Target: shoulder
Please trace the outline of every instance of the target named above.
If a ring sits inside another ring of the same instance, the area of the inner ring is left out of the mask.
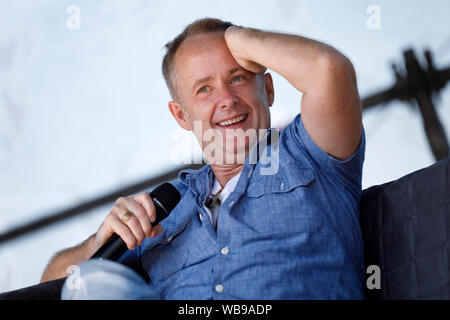
[[[288,150],[289,156],[294,161],[308,162],[314,169],[318,173],[325,173],[332,176],[338,176],[357,184],[361,183],[362,172],[363,164],[365,157],[366,140],[364,126],[362,129],[359,145],[353,154],[344,160],[341,160],[327,153],[316,144],[307,131],[302,120],[301,114],[298,114],[291,123],[284,128],[280,137],[280,147],[284,147],[285,150]]]

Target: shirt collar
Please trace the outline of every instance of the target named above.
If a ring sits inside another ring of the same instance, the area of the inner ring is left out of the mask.
[[[202,202],[213,186],[214,180],[215,179],[213,171],[210,164],[207,164],[198,170],[190,169],[186,169],[179,172],[178,178],[195,194],[197,199],[200,198]],[[270,149],[271,141],[270,135],[272,129],[268,129],[264,136],[252,149],[247,157],[243,168],[240,174],[239,180],[241,180],[242,176],[248,176],[249,179],[252,174],[254,166],[258,163],[260,158],[259,155],[267,150],[260,151],[261,142],[265,139],[267,140],[264,147]],[[239,185],[235,187],[238,189]],[[246,184],[243,188],[246,188]]]

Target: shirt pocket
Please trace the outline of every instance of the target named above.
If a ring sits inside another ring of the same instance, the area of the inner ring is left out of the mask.
[[[258,233],[270,236],[279,235],[289,235],[296,233],[317,232],[323,224],[323,220],[314,184],[316,177],[313,170],[307,167],[291,167],[280,171],[277,175],[258,176],[249,186],[247,190],[248,206],[246,217],[246,224],[252,229]]]
[[[172,242],[168,244],[162,244],[155,247],[148,254],[145,262],[144,267],[148,272],[151,282],[155,284],[158,284],[164,281],[168,281],[174,274],[183,269],[186,263],[188,255],[188,248],[186,244]]]

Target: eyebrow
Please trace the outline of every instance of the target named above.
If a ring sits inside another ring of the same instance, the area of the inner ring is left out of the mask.
[[[205,82],[212,80],[214,78],[211,76],[207,76],[209,77],[206,77],[199,79],[195,81],[192,87],[192,89],[193,91],[196,87]],[[237,72],[237,71],[244,70],[238,67],[234,67],[236,68],[233,68],[228,71],[228,75],[230,75]]]

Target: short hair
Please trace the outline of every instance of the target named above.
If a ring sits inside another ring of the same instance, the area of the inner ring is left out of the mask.
[[[176,53],[184,40],[195,35],[225,31],[230,26],[234,25],[233,23],[214,18],[204,18],[196,20],[187,26],[185,28],[179,35],[165,45],[166,51],[162,64],[162,72],[169,90],[171,96],[173,100],[179,101],[180,99],[176,90],[174,68],[174,61]]]

